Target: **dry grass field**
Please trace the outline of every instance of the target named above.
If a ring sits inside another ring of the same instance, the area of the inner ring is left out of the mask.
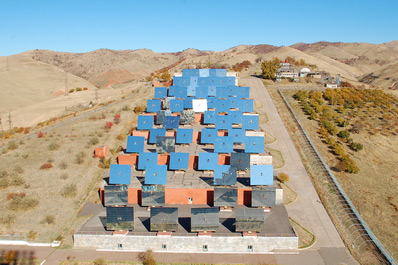
[[[365,102],[365,104],[360,103],[344,112],[346,127],[335,126],[337,130],[333,136],[334,140],[343,147],[344,153],[352,159],[359,169],[358,173],[348,173],[349,169],[342,161],[341,156],[336,155],[336,149],[332,147],[329,140],[320,134],[319,116],[311,121],[303,111],[303,106],[293,98],[294,92],[285,93],[296,114],[324,159],[337,177],[339,182],[371,229],[392,255],[396,258],[398,254],[398,248],[396,244],[398,237],[398,194],[397,190],[398,182],[398,146],[397,114],[396,116],[398,99],[381,92],[381,98],[377,99],[369,96],[369,91],[365,91],[367,96],[356,102]],[[355,151],[349,147],[351,141],[338,137],[337,133],[342,130],[350,131],[349,137],[355,143],[363,144],[363,150]],[[276,87],[268,86],[275,100],[277,95]],[[375,101],[382,100],[378,103],[368,103],[373,100]],[[328,106],[335,110],[339,105],[334,106]],[[359,90],[359,95],[364,94]]]
[[[114,164],[119,146],[125,147],[125,136],[136,121],[136,114],[132,111],[135,105],[144,105],[144,100],[154,93],[151,86],[139,87],[131,93],[113,104],[96,111],[95,109],[81,118],[73,116],[60,122],[60,126],[46,132],[39,138],[36,134],[38,130],[32,130],[33,138],[24,140],[25,134],[16,134],[9,139],[2,139],[0,143],[3,151],[0,155],[0,219],[0,233],[4,235],[17,234],[26,235],[30,241],[45,242],[62,239],[68,233],[67,229],[72,228],[77,214],[89,195],[97,192],[97,188],[102,182],[102,178],[107,176],[109,170],[98,167],[99,159],[93,157],[94,148],[105,144],[109,145],[111,161]],[[113,117],[117,114],[121,114],[120,123],[115,122]],[[105,128],[105,123],[109,121],[114,125],[109,129]],[[91,196],[91,198],[98,203],[98,196]],[[69,119],[76,119],[70,123]]]

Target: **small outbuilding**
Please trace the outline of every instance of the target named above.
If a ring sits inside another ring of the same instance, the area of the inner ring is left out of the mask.
[[[96,148],[95,147],[94,155],[96,158],[107,157],[109,152],[109,148],[108,145],[104,145],[106,146],[100,146]]]

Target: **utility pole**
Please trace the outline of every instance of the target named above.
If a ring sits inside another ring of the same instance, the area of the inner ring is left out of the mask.
[[[8,119],[10,131],[12,130],[12,124],[10,110],[9,112]]]

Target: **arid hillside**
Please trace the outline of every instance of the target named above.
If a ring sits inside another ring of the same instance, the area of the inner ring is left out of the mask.
[[[247,60],[252,64],[240,76],[244,76],[261,73],[261,62],[276,57],[282,60],[289,56],[298,60],[303,59],[308,64],[312,66],[312,70],[324,71],[333,75],[340,74],[344,80],[357,84],[361,82],[371,86],[385,88],[394,86],[398,87],[398,40],[387,43],[379,44],[357,43],[341,43],[321,42],[310,44],[299,43],[291,46],[253,45],[240,45],[220,52],[191,49],[173,53],[157,53],[147,49],[131,50],[117,50],[102,49],[84,53],[77,53],[57,52],[46,50],[34,50],[7,57],[0,57],[0,115],[4,121],[9,111],[18,113],[21,118],[17,126],[30,126],[45,119],[77,104],[87,104],[95,98],[95,87],[100,88],[100,95],[116,93],[121,92],[105,89],[116,89],[121,90],[125,87],[163,69],[168,69],[171,74],[178,72],[185,68],[226,68],[231,69],[235,65]],[[78,88],[87,88],[90,93],[86,91],[70,97],[59,98],[65,91]],[[55,106],[51,111],[47,112],[45,106]]]

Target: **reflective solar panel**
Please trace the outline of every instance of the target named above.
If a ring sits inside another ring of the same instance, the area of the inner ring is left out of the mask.
[[[254,115],[243,115],[242,118],[242,128],[248,130],[258,130],[259,128],[259,118],[258,114]]]
[[[216,124],[217,118],[218,115],[216,111],[205,111],[204,114],[204,119],[203,123],[206,124]]]
[[[215,207],[211,207],[213,208],[191,208],[191,232],[213,231],[217,230],[219,226],[219,209]]]
[[[243,113],[242,112],[238,110],[239,111],[232,111],[230,110],[228,114],[231,118],[232,125],[233,124],[242,124],[242,117]]]
[[[231,128],[232,126],[232,124],[231,117],[227,115],[217,115],[216,118],[216,129],[221,130],[227,130]]]
[[[190,84],[188,85],[195,86],[195,88],[198,84],[198,75],[194,75],[196,76],[191,76],[190,79]]]
[[[250,231],[255,232],[259,232],[263,231],[264,225],[264,210],[261,208],[237,208],[235,209],[236,213],[236,220],[235,224],[236,228],[236,232],[246,232]]]
[[[180,112],[184,110],[184,100],[182,99],[171,99],[170,102],[170,108],[171,112]]]
[[[142,130],[147,130],[152,129],[154,122],[154,116],[150,115],[139,115],[138,118],[138,124],[137,129]]]
[[[156,114],[156,120],[155,124],[159,125],[164,123],[164,119],[166,115],[166,111],[164,110],[160,110],[162,111],[157,111]]]
[[[106,226],[107,230],[134,230],[134,207],[106,207]]]
[[[171,97],[175,97],[178,86],[170,86],[168,90],[168,96]]]
[[[158,162],[158,154],[156,153],[141,152],[140,154],[139,152],[138,163],[138,167],[136,167],[140,170],[144,170],[148,167],[146,166],[156,165]]]
[[[239,108],[240,99],[236,97],[230,97],[227,99],[229,102],[230,109],[231,108]]]
[[[272,207],[276,205],[276,189],[275,187],[271,187],[265,186],[266,187],[258,186],[254,186],[252,189],[252,201],[251,206],[254,207]]]
[[[212,97],[208,97],[207,100],[207,105],[208,109],[214,109],[216,105],[215,104],[216,100],[217,102],[217,98]]]
[[[216,87],[214,86],[209,86],[208,89],[208,94],[207,92],[208,97],[216,97]]]
[[[193,108],[192,101],[193,98],[189,97],[185,99],[184,100],[184,109],[191,109]]]
[[[207,99],[194,99],[192,100],[193,110],[196,112],[203,112],[207,110]]]
[[[228,136],[218,136],[215,138],[214,147],[214,152],[217,153],[232,153],[233,151],[233,144],[232,137]]]
[[[175,139],[174,137],[164,136],[157,136],[156,143],[156,152],[159,153],[168,153],[175,152]]]
[[[179,127],[180,121],[180,116],[165,116],[163,126],[163,128],[168,129],[175,129]]]
[[[231,186],[236,184],[237,177],[236,168],[229,165],[216,165],[215,169],[214,170],[214,185],[227,185]]]
[[[236,89],[237,93],[236,91],[236,96],[240,98],[249,98],[250,96],[250,87],[237,87]]]
[[[144,148],[145,141],[145,137],[141,136],[128,136],[127,139],[126,152],[129,153],[136,153],[143,152]]]
[[[142,188],[142,195],[141,199],[142,203],[142,206],[161,206],[165,205],[165,187],[163,186],[149,185],[143,185]]]
[[[249,170],[250,166],[250,154],[246,153],[232,153],[231,155],[230,162],[231,166],[236,168],[238,170],[245,170],[243,171]]]
[[[248,153],[264,153],[264,137],[254,136],[247,136],[245,140],[245,152]]]
[[[193,129],[189,129],[181,128],[179,129],[177,129],[176,136],[176,143],[179,144],[189,144],[193,142]]]
[[[171,170],[175,170],[188,169],[189,157],[189,153],[183,153],[174,152],[170,153],[170,162],[169,169]]]
[[[147,185],[166,185],[167,181],[167,165],[155,165],[151,165],[146,167],[145,176],[145,182],[143,182]]]
[[[218,99],[215,103],[215,110],[218,112],[228,112],[230,109],[229,101],[225,99]]]
[[[179,99],[185,99],[187,96],[187,87],[177,87],[175,93],[175,97]]]
[[[157,208],[151,208],[150,211],[150,230],[153,231],[177,231],[178,229],[178,208],[164,207],[159,207]]]
[[[185,77],[186,76],[195,77],[199,76],[199,69],[183,69],[182,71],[182,75]]]
[[[240,101],[239,110],[243,111],[244,112],[253,112],[254,110],[254,100],[252,99],[241,99]]]
[[[208,77],[209,75],[209,69],[199,69],[199,76],[202,77]]]
[[[187,87],[187,96],[190,97],[194,97],[196,93],[196,86],[191,84],[191,85]]]
[[[162,99],[166,97],[167,95],[167,88],[165,87],[155,87],[155,91],[154,96],[155,99]]]
[[[227,91],[226,87],[216,87],[216,97],[219,98],[228,98],[228,89]]]
[[[199,152],[198,165],[198,170],[214,170],[216,166],[218,163],[218,154],[216,153],[205,153],[201,152],[200,154]]]
[[[111,186],[104,186],[104,202],[105,206],[120,206],[127,205],[128,203],[128,186],[126,185],[113,185]]]
[[[235,143],[244,143],[246,138],[245,135],[245,131],[244,129],[236,128],[228,129],[228,136],[232,138],[232,142]]]
[[[181,112],[180,119],[180,123],[183,125],[193,125],[195,121],[195,112],[192,110],[184,110]]]
[[[147,112],[156,112],[161,110],[161,100],[153,99],[149,99],[147,103]]]
[[[201,131],[201,144],[210,144],[215,142],[215,139],[218,135],[218,131],[217,129],[203,128]]]
[[[206,86],[198,86],[200,87],[196,87],[195,94],[196,98],[207,98],[208,96],[208,87]]]
[[[176,98],[174,97],[166,97],[163,102],[163,109],[165,110],[169,110],[170,108],[170,101]]]
[[[238,191],[236,188],[232,187],[215,187],[214,190],[214,205],[215,207],[226,206],[237,206],[237,199]]]
[[[127,165],[111,164],[110,167],[110,173],[109,184],[124,184],[129,185],[131,182],[131,165]]]
[[[250,168],[250,185],[273,185],[274,181],[273,174],[273,165],[251,165]]]
[[[155,144],[156,142],[156,137],[159,136],[165,136],[166,134],[166,129],[158,128],[154,129],[151,129],[150,132],[149,137],[149,141],[148,139],[149,144]],[[141,152],[143,151],[142,149]]]

